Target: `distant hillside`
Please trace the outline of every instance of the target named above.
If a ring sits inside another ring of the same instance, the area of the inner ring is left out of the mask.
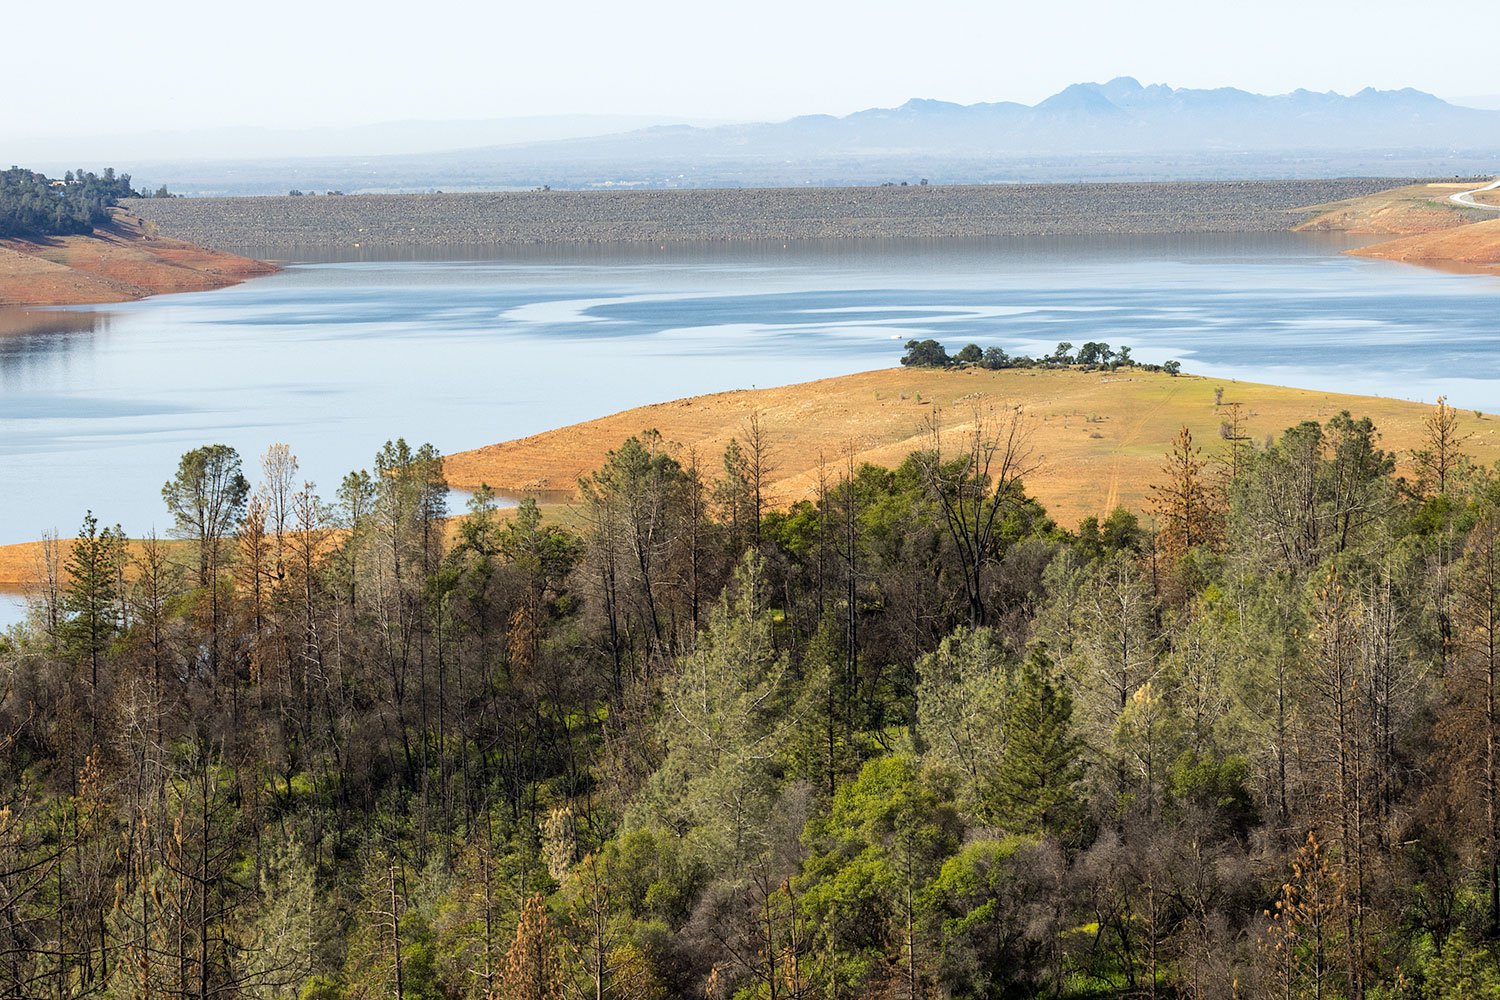
[[[1144,85],[1124,76],[1106,83],[1077,83],[1033,106],[1009,102],[962,105],[930,100],[912,100],[897,108],[864,110],[841,118],[814,114],[775,124],[719,126],[714,128],[658,127],[607,137],[548,144],[548,154],[565,148],[572,157],[622,159],[685,156],[722,157],[821,157],[833,155],[1007,156],[1112,155],[1183,153],[1282,153],[1300,151],[1500,150],[1500,112],[1459,107],[1417,90],[1380,91],[1367,89],[1351,96],[1302,90],[1270,97],[1232,88],[1201,90]],[[517,151],[495,150],[495,155],[516,156]]]
[[[926,99],[842,116],[808,115],[777,123],[703,127],[668,125],[584,138],[483,147],[483,132],[474,131],[475,147],[431,154],[217,162],[143,162],[130,165],[189,194],[284,193],[289,189],[354,191],[555,187],[701,187],[839,185],[928,180],[937,183],[1085,180],[1136,180],[1488,174],[1500,163],[1500,111],[1461,107],[1416,90],[1364,90],[1351,96],[1302,90],[1270,97],[1232,88],[1204,90],[1149,86],[1125,76],[1108,82],[1075,84],[1033,106],[1007,102],[962,105]]]

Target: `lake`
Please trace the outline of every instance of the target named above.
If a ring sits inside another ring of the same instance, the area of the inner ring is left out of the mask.
[[[1500,411],[1500,277],[1451,274],[1340,255],[1359,240],[1338,235],[1275,234],[1051,239],[475,249],[433,254],[307,258],[277,248],[244,248],[290,264],[282,273],[229,289],[84,309],[0,311],[0,544],[75,532],[86,509],[134,534],[171,527],[159,494],[182,452],[205,443],[231,443],[254,472],[257,457],[271,442],[288,442],[326,495],[349,469],[365,467],[385,439],[401,436],[451,452],[564,425],[640,404],[719,390],[781,384],[893,365],[908,338],[934,337],[954,349],[969,341],[1030,354],[1088,340],[1130,345],[1139,361],[1181,360],[1191,372],[1428,401],[1441,392],[1463,407]]]

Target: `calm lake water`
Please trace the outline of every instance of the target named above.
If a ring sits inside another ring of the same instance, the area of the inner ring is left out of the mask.
[[[330,494],[343,472],[366,465],[383,442],[398,435],[450,452],[540,431],[631,406],[705,392],[780,384],[892,365],[909,337],[934,337],[954,348],[971,341],[1019,352],[1048,351],[1059,341],[1129,344],[1140,361],[1179,359],[1192,372],[1429,401],[1442,391],[1457,405],[1500,411],[1500,277],[1450,274],[1341,256],[1346,237],[1280,234],[962,242],[879,242],[476,250],[390,259],[307,259],[285,250],[246,248],[293,262],[283,273],[233,288],[90,309],[0,313],[0,544],[37,538],[45,529],[72,535],[87,508],[134,534],[170,527],[159,493],[182,451],[213,441],[238,447],[250,472],[267,444],[287,441],[302,460],[303,473]]]

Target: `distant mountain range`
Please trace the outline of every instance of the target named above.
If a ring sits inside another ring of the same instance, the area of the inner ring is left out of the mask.
[[[843,116],[809,115],[775,123],[712,126],[662,125],[594,136],[470,148],[423,154],[238,161],[231,164],[149,161],[121,165],[152,185],[162,182],[189,193],[273,192],[291,187],[346,190],[512,187],[643,187],[845,184],[929,178],[935,182],[1308,176],[1332,174],[1400,175],[1489,173],[1500,169],[1500,111],[1458,106],[1421,91],[1366,89],[1350,96],[1301,90],[1271,97],[1236,89],[1184,89],[1125,78],[1073,85],[1033,106],[1009,102],[963,105],[927,99]]]
[[[544,155],[566,154],[577,158],[894,156],[911,155],[982,156],[1271,152],[1319,150],[1360,151],[1500,149],[1500,112],[1461,107],[1416,90],[1379,91],[1369,88],[1351,96],[1302,90],[1270,97],[1232,88],[1204,90],[1144,85],[1123,76],[1107,83],[1077,83],[1033,106],[1009,102],[964,105],[918,98],[896,108],[866,110],[845,116],[809,115],[774,124],[730,125],[707,128],[668,126],[550,144]],[[519,155],[516,151],[493,150],[496,155]]]

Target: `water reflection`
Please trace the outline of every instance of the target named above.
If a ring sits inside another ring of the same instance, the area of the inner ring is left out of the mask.
[[[107,333],[112,322],[109,312],[77,309],[59,310],[5,306],[0,306],[0,388],[4,387],[8,378],[22,372],[23,368],[74,352],[91,350],[95,345],[93,334]]]
[[[108,314],[98,311],[6,306],[0,306],[0,349],[5,345],[5,338],[50,335],[86,333],[92,332],[108,322]]]
[[[0,633],[12,626],[26,621],[29,610],[28,600],[25,594],[18,591],[6,589],[0,589]]]

